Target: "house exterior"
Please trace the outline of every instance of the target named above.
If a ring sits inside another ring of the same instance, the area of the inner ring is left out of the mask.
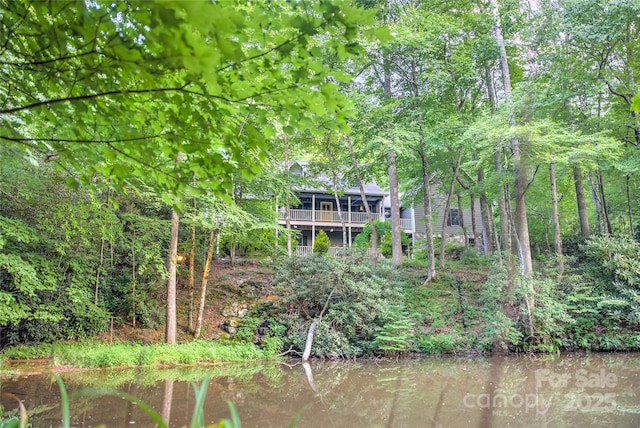
[[[301,179],[293,186],[299,203],[288,210],[290,227],[299,232],[297,244],[294,250],[294,255],[303,256],[311,254],[315,237],[320,230],[324,230],[331,242],[330,254],[335,254],[343,246],[342,223],[333,191],[332,179],[328,175],[310,173],[307,162],[296,161],[290,167],[291,176]],[[484,234],[479,203],[476,199],[473,214],[475,218],[476,232],[475,237],[472,228],[472,211],[468,206],[460,209],[456,206],[451,207],[447,222],[443,232],[443,220],[445,216],[445,196],[437,193],[432,196],[432,224],[434,236],[439,238],[444,233],[451,240],[472,245],[481,248]],[[362,232],[368,221],[359,187],[339,180],[338,185],[339,202],[346,229],[347,246],[351,247],[355,237]],[[424,209],[423,203],[417,203],[409,207],[401,207],[400,217],[401,229],[414,240],[426,237]],[[391,207],[389,193],[384,191],[375,183],[366,183],[364,187],[367,202],[375,220],[391,221]],[[278,223],[285,228],[287,211],[284,206],[278,206]]]
[[[351,246],[355,237],[362,232],[368,220],[359,187],[350,185],[342,181],[338,183],[339,202],[337,203],[333,190],[332,178],[322,174],[316,174],[312,177],[308,176],[308,164],[304,162],[294,162],[289,169],[293,177],[301,177],[300,184],[296,184],[294,188],[299,203],[288,210],[291,228],[299,231],[298,244],[294,251],[296,255],[302,256],[311,254],[315,237],[320,230],[324,230],[331,242],[330,253],[334,253],[343,246],[342,222],[338,208],[338,203],[346,227],[347,245]],[[363,186],[369,208],[375,220],[390,220],[385,216],[384,201],[388,194],[374,183],[368,183]],[[401,221],[401,226],[407,233],[411,233],[413,229],[412,218],[406,218]],[[281,205],[278,209],[280,226],[286,226],[286,208]]]
[[[444,195],[436,194],[432,196],[432,229],[435,237],[440,237],[444,233],[450,240],[465,244],[465,238],[468,244],[477,248],[481,248],[483,236],[486,236],[483,230],[483,225],[479,200],[475,199],[473,213],[470,207],[464,207],[461,209],[456,205],[450,206],[450,212],[443,231],[443,221],[445,218],[445,212],[446,198]],[[424,238],[426,234],[424,208],[424,203],[420,202],[415,204],[413,208],[414,222],[414,239]],[[474,236],[472,226],[475,221],[476,236]]]

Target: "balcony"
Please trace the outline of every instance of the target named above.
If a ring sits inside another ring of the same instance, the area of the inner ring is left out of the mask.
[[[336,211],[327,211],[295,209],[289,209],[290,220],[293,222],[324,223],[332,223],[341,224],[339,213]],[[349,224],[355,224],[362,226],[368,221],[366,213],[362,212],[342,212],[342,216],[345,222]],[[380,214],[377,213],[373,214],[374,220],[384,220]],[[281,221],[285,221],[285,212],[281,211],[279,217]]]
[[[297,246],[293,248],[293,255],[300,257],[307,257],[313,254],[313,247],[309,246]],[[344,247],[330,247],[328,253],[331,257],[339,257],[344,251]],[[367,257],[370,257],[372,253],[372,249],[367,247],[366,252]],[[382,256],[378,249],[378,257]]]
[[[320,225],[335,226],[337,227],[341,225],[340,214],[336,211],[330,211],[295,209],[290,209],[289,213],[291,224]],[[368,222],[367,215],[365,212],[342,212],[342,217],[347,225],[362,227]],[[401,218],[401,229],[405,231],[412,231],[412,219]],[[378,213],[373,213],[374,220],[391,221]],[[285,211],[279,211],[279,218],[281,222],[285,222]]]

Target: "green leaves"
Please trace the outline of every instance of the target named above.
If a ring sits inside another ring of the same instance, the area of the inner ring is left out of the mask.
[[[177,196],[186,192],[192,172],[199,176],[197,192],[229,193],[231,179],[241,158],[254,150],[259,159],[273,133],[260,131],[264,123],[287,121],[298,129],[313,129],[314,116],[332,117],[337,127],[345,121],[340,111],[347,103],[330,82],[333,71],[321,58],[340,52],[344,58],[360,52],[354,39],[360,26],[373,23],[373,15],[344,2],[311,1],[303,4],[284,2],[209,2],[204,0],[185,2],[61,2],[50,8],[44,3],[2,0],[3,18],[0,32],[7,35],[7,47],[0,55],[3,65],[0,77],[13,85],[0,93],[0,112],[8,125],[4,138],[27,140],[39,151],[56,152],[60,167],[74,170],[87,184],[97,175],[110,177],[115,188],[122,189],[144,179],[158,194]],[[253,177],[258,171],[257,163],[242,174]],[[186,154],[179,166],[174,161],[178,151]],[[168,202],[180,206],[179,198],[165,197]],[[325,89],[319,92],[314,89],[321,84]]]

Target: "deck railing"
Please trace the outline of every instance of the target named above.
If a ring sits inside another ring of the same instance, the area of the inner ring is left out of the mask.
[[[320,224],[325,223],[332,223],[341,224],[340,214],[336,211],[324,211],[316,210],[316,211],[300,209],[289,209],[289,215],[291,221],[315,222]],[[342,216],[346,224],[355,224],[362,225],[368,222],[367,214],[364,212],[342,212]],[[412,230],[412,219],[408,218],[400,218],[401,230]],[[378,213],[373,213],[374,220],[390,221],[391,220]],[[285,220],[285,212],[280,210],[279,215],[280,220]]]
[[[313,252],[313,247],[309,246],[296,246],[293,250],[293,255],[299,257],[306,257],[310,256]],[[335,246],[329,248],[328,252],[330,256],[335,257],[339,256],[343,253],[345,249],[340,246]],[[372,252],[371,248],[367,248],[367,256],[371,256]],[[378,251],[378,257],[382,257],[380,251]],[[353,249],[348,248],[347,251],[353,251]]]

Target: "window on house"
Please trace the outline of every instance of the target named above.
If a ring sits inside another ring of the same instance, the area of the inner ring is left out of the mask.
[[[296,163],[290,167],[290,170],[291,174],[297,176],[302,177],[303,175],[303,171],[302,167],[298,164]]]
[[[451,208],[449,211],[449,215],[447,221],[447,226],[459,226],[460,224],[459,211],[457,208]]]

